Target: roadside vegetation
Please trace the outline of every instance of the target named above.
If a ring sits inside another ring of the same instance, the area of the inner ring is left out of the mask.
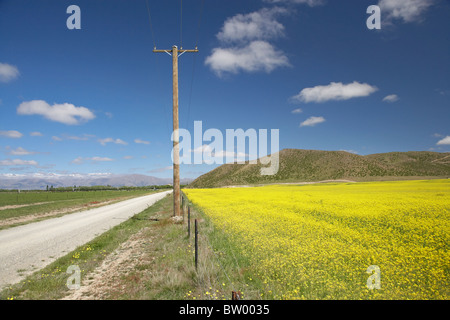
[[[231,299],[232,291],[241,291],[243,299],[258,299],[262,297],[262,285],[252,279],[250,261],[242,256],[234,246],[222,232],[214,228],[210,221],[202,212],[191,206],[191,236],[188,238],[187,221],[187,214],[182,221],[173,220],[173,199],[171,194],[152,206],[49,265],[29,276],[19,283],[8,287],[0,293],[0,299],[140,299],[161,300],[184,299],[189,300],[210,299],[214,300]],[[70,276],[66,271],[70,265],[77,265],[81,271],[81,288],[77,290],[69,290],[65,284]],[[195,267],[194,250],[194,220],[198,219],[199,241],[198,268]]]

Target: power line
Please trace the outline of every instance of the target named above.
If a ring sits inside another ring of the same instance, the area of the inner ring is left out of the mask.
[[[169,108],[168,104],[164,103],[160,101],[163,107],[162,107],[164,112],[165,122],[166,131],[169,138],[171,135],[171,131],[169,128],[169,121],[168,108]],[[156,48],[156,43],[153,26],[152,24],[151,13],[149,2],[150,1],[146,0],[146,4],[149,22],[152,38],[154,48]],[[156,57],[156,62],[155,60],[157,78],[160,79],[161,77],[158,59],[158,57]],[[162,89],[162,85],[161,81],[158,81],[158,91],[160,94],[163,90]]]
[[[180,49],[183,49],[183,0],[180,0]]]
[[[153,29],[152,24],[150,9],[150,7],[148,1],[149,0],[146,0],[147,9],[149,21],[152,37],[154,48],[156,48],[156,43]]]
[[[185,128],[188,129],[189,122],[190,118],[190,113],[192,96],[194,77],[195,73],[196,61],[196,55],[194,55],[193,60],[193,64],[191,80],[189,97],[188,104],[188,111],[187,115],[186,126]],[[199,47],[198,46],[199,36],[200,32],[203,13],[203,10],[205,1],[203,0],[201,2],[201,3],[199,19],[197,27],[196,40],[195,48]]]
[[[186,124],[186,130],[189,123],[191,106],[193,87],[195,76],[196,62],[196,58],[194,55],[190,89],[189,96],[187,117]],[[197,50],[199,39],[201,27],[205,1],[201,0],[200,12],[197,27],[195,47],[195,50]],[[148,0],[146,0],[147,11],[154,49],[156,49],[156,41],[153,27],[152,23],[150,6]],[[180,50],[182,50],[183,42],[183,0],[180,0]],[[166,127],[169,132],[168,125],[168,117],[166,107],[164,107],[164,111],[166,119]],[[157,68],[157,73],[159,73],[158,62],[156,62]],[[160,81],[158,85],[161,85]]]
[[[182,32],[183,22],[182,24],[183,16],[183,2],[184,1],[180,0],[180,48],[181,50],[183,46],[182,43]]]
[[[196,55],[194,55],[193,60],[193,64],[191,80],[189,96],[188,105],[188,110],[186,120],[186,124],[185,128],[188,129],[188,127],[190,119],[190,114],[192,95],[193,87],[195,71],[196,61]]]
[[[202,0],[201,4],[200,13],[199,21],[197,29],[196,41],[196,45],[195,45],[197,48],[198,44],[199,37],[201,22],[202,22],[202,18],[204,5],[204,0]]]

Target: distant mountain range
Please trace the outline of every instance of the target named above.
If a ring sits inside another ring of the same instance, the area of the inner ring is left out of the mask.
[[[374,154],[364,156],[342,151],[329,151],[290,149],[284,149],[279,152],[279,170],[274,176],[264,176],[260,174],[261,165],[258,160],[258,164],[225,164],[195,179],[181,179],[181,183],[194,188],[217,187],[235,185],[251,185],[284,182],[305,182],[344,179],[358,181],[410,179],[425,178],[450,178],[450,153],[443,153],[423,151],[397,152]],[[107,173],[73,174],[37,173],[35,174],[0,174],[0,189],[19,189],[23,190],[36,189],[46,189],[47,185],[55,187],[109,185],[114,187],[159,185],[172,184],[172,178],[160,178],[138,174],[113,174]]]
[[[285,149],[279,152],[279,170],[275,175],[269,176],[260,175],[261,164],[258,160],[258,164],[225,164],[195,179],[189,186],[194,188],[215,187],[234,185],[248,185],[284,182],[305,182],[344,179],[359,181],[408,179],[441,177],[446,178],[450,177],[450,153],[426,152],[395,152],[367,155],[363,156],[343,151],[325,151],[313,150]]]
[[[82,186],[94,186],[101,185],[105,186],[109,185],[115,187],[127,186],[136,187],[152,185],[161,185],[172,184],[172,178],[159,178],[151,176],[136,174],[111,174],[105,173],[83,174],[59,174],[49,173],[47,174],[38,173],[29,175],[13,174],[0,174],[0,189],[20,189],[24,190],[37,189],[46,189],[47,185],[55,187]],[[194,179],[181,179],[181,184],[187,184],[189,183]]]

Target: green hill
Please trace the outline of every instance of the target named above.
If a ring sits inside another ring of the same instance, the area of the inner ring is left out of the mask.
[[[188,186],[194,188],[217,187],[232,185],[248,185],[284,182],[303,182],[344,179],[359,181],[405,179],[440,177],[445,178],[450,177],[450,153],[443,153],[420,151],[422,152],[395,152],[369,155],[363,156],[342,151],[330,151],[286,149],[279,152],[279,171],[273,176],[264,176],[260,174],[261,164],[234,164],[225,164],[197,178]]]

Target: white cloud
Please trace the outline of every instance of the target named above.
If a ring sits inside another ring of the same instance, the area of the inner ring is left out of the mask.
[[[221,30],[217,35],[217,38],[221,41],[226,42],[247,41],[269,39],[278,37],[284,34],[284,26],[275,19],[277,15],[287,13],[287,9],[276,7],[270,9],[266,8],[247,14],[238,14],[226,20]]]
[[[81,157],[78,157],[70,162],[73,164],[79,164],[77,165],[84,163],[84,161],[92,161],[93,163],[102,162],[108,162],[113,161],[115,160],[107,157],[100,157],[96,156],[94,157],[89,157],[85,158]]]
[[[224,157],[229,158],[235,158],[239,161],[245,160],[249,155],[249,154],[241,152],[228,151],[220,150],[215,150],[209,145],[205,144],[195,149],[191,149],[190,152],[203,154],[205,157],[224,158]]]
[[[205,64],[209,66],[216,74],[220,76],[225,72],[233,73],[235,74],[241,71],[252,72],[264,71],[268,73],[279,67],[289,66],[288,58],[280,51],[275,49],[272,45],[265,41],[254,41],[244,47],[218,48],[213,49],[212,54],[206,59]]]
[[[324,4],[325,1],[323,0],[264,0],[264,2],[271,3],[282,3],[301,4],[305,4],[310,6],[311,7],[312,7]]]
[[[190,152],[201,154],[202,153],[211,153],[213,149],[208,145],[206,144],[203,145],[194,149],[191,149]]]
[[[145,144],[147,145],[151,143],[148,141],[143,140],[139,139],[135,139],[134,142],[138,144]]]
[[[38,164],[37,162],[33,160],[28,160],[14,159],[12,160],[8,159],[6,160],[1,160],[0,162],[0,166],[38,166]]]
[[[219,77],[226,73],[236,74],[240,72],[256,72],[263,71],[269,73],[278,67],[290,66],[288,58],[282,51],[277,49],[266,40],[277,38],[284,35],[284,26],[277,19],[280,15],[289,13],[286,8],[274,7],[272,8],[263,8],[257,11],[246,14],[238,14],[226,20],[217,36],[222,46],[213,49],[210,56],[205,59],[205,65],[209,66]]]
[[[314,126],[320,123],[322,123],[326,121],[324,117],[320,117],[312,116],[300,124],[300,127],[307,126]]]
[[[235,158],[238,160],[245,160],[249,155],[245,153],[241,152],[234,152],[219,150],[221,151],[212,152],[211,155],[212,157],[221,158],[225,158],[223,157],[230,158]]]
[[[113,161],[115,160],[107,157],[93,157],[91,158],[86,158],[86,160],[90,160],[96,162],[106,162]]]
[[[72,140],[85,141],[89,140],[90,137],[92,137],[92,135],[83,134],[82,136],[66,136],[65,138],[69,140]]]
[[[307,88],[303,89],[300,93],[292,98],[293,101],[297,101],[306,103],[313,102],[319,103],[328,101],[333,100],[346,100],[359,97],[363,97],[368,96],[379,89],[375,87],[365,83],[360,83],[355,81],[352,83],[347,84],[332,82],[328,85],[320,86],[316,86],[311,88]]]
[[[42,136],[44,135],[40,132],[34,131],[36,132],[32,132],[31,131],[30,136]]]
[[[82,141],[86,141],[90,139],[95,137],[95,135],[87,134],[83,134],[79,136],[73,136],[65,134],[60,135],[62,136],[52,136],[52,139],[55,141],[71,140]]]
[[[434,90],[440,94],[440,95],[445,96],[450,94],[450,90],[436,89]]]
[[[385,16],[388,23],[395,19],[401,19],[404,23],[412,22],[416,22],[421,20],[424,13],[427,9],[435,3],[435,0],[380,0],[378,4],[381,10],[383,16]]]
[[[116,139],[114,142],[115,144],[128,145],[128,143],[120,139]]]
[[[77,157],[77,158],[71,161],[71,163],[76,164],[81,164],[83,162],[83,158],[81,157]]]
[[[291,113],[294,114],[299,114],[303,112],[304,111],[300,108],[299,108],[292,110]]]
[[[77,125],[86,122],[95,118],[95,116],[92,111],[85,107],[77,107],[72,104],[67,103],[50,105],[46,102],[42,100],[32,100],[34,101],[24,102],[17,107],[17,113],[21,115],[42,115],[47,119],[53,121],[58,122],[69,125]]]
[[[384,97],[382,101],[387,102],[395,102],[399,100],[399,98],[396,94],[393,94],[389,95],[385,97]]]
[[[128,156],[124,156],[123,159],[130,160],[128,159],[133,159],[133,156],[129,155]]]
[[[12,155],[21,156],[26,155],[30,155],[37,154],[40,152],[29,151],[21,147],[16,148],[18,149],[8,151],[7,154]],[[9,149],[8,147],[7,149]]]
[[[127,145],[128,143],[120,139],[106,138],[104,139],[98,139],[98,142],[104,146],[108,143],[112,143],[116,144]]]
[[[173,168],[173,166],[165,166],[167,167],[155,168],[157,169],[148,170],[147,173],[160,173],[174,169]]]
[[[6,83],[16,79],[20,74],[18,70],[15,66],[4,63],[0,63],[0,82],[2,82]]]
[[[446,136],[446,137],[442,139],[437,142],[437,145],[450,145],[450,136]]]
[[[8,131],[0,131],[0,136],[4,136],[10,138],[20,138],[24,135],[18,131],[14,130],[10,130]]]

